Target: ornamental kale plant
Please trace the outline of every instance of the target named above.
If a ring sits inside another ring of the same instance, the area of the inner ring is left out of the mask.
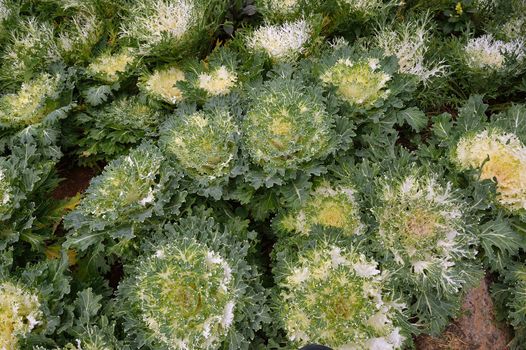
[[[180,203],[184,200],[186,192],[173,193],[177,188],[177,174],[172,172],[163,165],[164,157],[156,146],[150,143],[145,143],[130,151],[129,155],[124,155],[110,162],[105,168],[102,174],[93,180],[86,192],[86,196],[76,208],[64,220],[65,227],[72,230],[67,240],[67,245],[82,251],[93,245],[97,246],[102,244],[121,245],[123,250],[145,221],[154,216],[177,214]]]
[[[429,170],[413,167],[398,174],[390,174],[378,182],[377,206],[371,210],[378,224],[374,232],[373,244],[387,267],[392,273],[390,281],[393,285],[393,289],[406,297],[410,301],[409,311],[418,318],[418,323],[427,330],[436,334],[446,325],[449,316],[459,311],[461,291],[466,287],[477,282],[481,278],[475,261],[477,239],[471,229],[469,208],[464,202],[451,183],[443,183]]]
[[[388,348],[399,349],[403,345],[405,338],[397,324],[397,315],[402,312],[404,305],[391,300],[388,295],[382,293],[382,277],[375,261],[370,260],[352,248],[346,249],[322,240],[317,246],[300,251],[296,257],[281,257],[274,272],[278,289],[275,296],[275,316],[282,325],[291,349],[310,343],[323,343],[335,348],[346,348],[358,347],[366,349]]]
[[[188,188],[202,195],[220,199],[224,188],[228,183],[229,179],[245,171],[239,163],[238,157],[239,128],[237,118],[226,108],[212,105],[202,111],[183,111],[181,115],[175,115],[164,124],[160,142],[167,157],[174,161],[174,167],[182,171],[190,177]]]
[[[222,228],[210,218],[196,217],[189,217],[180,220],[178,224],[169,224],[161,228],[162,232],[154,242],[148,242],[143,254],[127,271],[127,277],[119,284],[118,297],[118,314],[125,319],[124,324],[125,329],[132,334],[134,347],[146,347],[152,349],[219,349],[248,349],[256,331],[261,327],[261,322],[269,318],[265,304],[265,292],[259,283],[257,268],[247,263],[248,246],[249,242],[238,242],[226,228]]]
[[[296,349],[314,343],[340,350],[424,349],[429,341],[446,348],[484,348],[471,334],[493,339],[495,349],[523,350],[526,339],[525,297],[526,231],[526,13],[525,0],[396,1],[392,0],[0,0],[0,350],[181,350]],[[498,324],[507,336],[490,334],[478,324]],[[488,317],[481,322],[465,322],[478,315]],[[490,291],[481,304],[473,297]]]

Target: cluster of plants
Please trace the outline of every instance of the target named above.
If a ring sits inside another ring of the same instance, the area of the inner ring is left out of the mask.
[[[0,0],[0,349],[72,350],[163,349],[296,349],[315,342],[336,349],[388,350],[413,348],[416,335],[439,335],[461,311],[462,298],[486,276],[490,280],[499,318],[513,328],[512,349],[524,349],[526,333],[526,3],[521,0],[404,1],[386,0]],[[80,167],[97,173],[83,193],[63,199],[56,194],[69,170]]]

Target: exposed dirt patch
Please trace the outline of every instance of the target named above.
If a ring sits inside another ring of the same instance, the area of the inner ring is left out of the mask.
[[[60,177],[64,179],[56,189],[54,190],[52,195],[54,199],[63,199],[75,196],[78,193],[84,192],[89,185],[90,181],[94,176],[98,174],[98,170],[91,168],[79,167],[68,169],[59,171]]]
[[[510,339],[510,330],[504,326],[497,323],[495,318],[494,305],[489,292],[489,280],[486,278],[481,281],[479,286],[469,291],[466,296],[462,307],[464,312],[463,316],[453,322],[446,330],[442,336],[437,338],[425,335],[416,338],[417,350],[507,350],[507,344]]]

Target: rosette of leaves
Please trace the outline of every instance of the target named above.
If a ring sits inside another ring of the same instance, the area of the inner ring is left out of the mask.
[[[434,135],[439,146],[449,149],[449,160],[456,166],[457,170],[467,176],[468,181],[473,182],[477,181],[483,184],[489,182],[494,184],[496,189],[496,195],[491,195],[492,191],[488,191],[493,202],[508,214],[520,216],[524,216],[524,191],[525,187],[522,168],[525,162],[526,124],[524,120],[526,109],[523,105],[513,105],[503,112],[487,116],[488,105],[484,104],[481,96],[475,94],[459,109],[458,116],[454,122],[448,113],[440,115],[435,118],[433,127]],[[491,203],[487,204],[483,209],[487,209]]]
[[[370,201],[375,205],[371,208],[376,224],[371,241],[372,247],[381,259],[382,266],[391,272],[389,284],[396,293],[408,301],[409,310],[426,333],[439,334],[453,316],[459,312],[463,291],[477,283],[482,276],[475,259],[478,241],[473,228],[474,222],[470,207],[462,197],[462,193],[429,169],[410,166],[409,168],[392,171],[377,181],[375,198]]]
[[[268,60],[273,63],[278,63],[293,62],[308,55],[315,47],[319,43],[321,24],[321,19],[318,17],[312,17],[307,19],[303,18],[278,24],[266,23],[255,29],[247,30],[240,35],[238,46],[249,54]]]
[[[124,329],[133,348],[160,349],[248,349],[255,333],[268,318],[265,291],[260,284],[257,270],[246,261],[250,241],[237,241],[226,228],[219,226],[212,218],[188,217],[175,224],[169,224],[161,228],[158,236],[145,247],[142,255],[131,265],[126,266],[124,280],[120,283],[118,291],[118,315],[124,319]]]
[[[239,57],[238,59],[236,52],[226,47],[219,47],[212,52],[207,58],[199,62],[189,62],[185,68],[187,81],[182,83],[184,92],[185,101],[194,101],[199,103],[203,103],[212,98],[217,97],[223,97],[238,89],[241,83],[241,79],[245,80],[246,72],[240,71]]]
[[[82,95],[87,103],[92,106],[98,106],[109,100],[116,91],[120,90],[122,86],[133,89],[135,88],[129,86],[130,83],[135,84],[133,80],[128,78],[133,77],[139,64],[139,59],[135,50],[128,47],[123,47],[119,48],[107,48],[97,55],[87,66],[84,71],[84,76],[85,80],[78,85]]]
[[[363,155],[393,154],[395,141],[400,129],[413,133],[422,131],[428,125],[428,119],[424,112],[414,106],[414,96],[419,80],[415,75],[399,72],[398,60],[396,56],[385,56],[379,49],[365,51],[357,47],[351,47],[345,40],[336,40],[320,58],[308,64],[311,75],[325,86],[327,93],[337,97],[341,115],[353,120],[358,126],[357,148],[364,148],[358,152]]]
[[[448,59],[451,63],[450,66],[454,68],[453,75],[455,82],[464,92],[464,96],[475,93],[495,97],[515,91],[513,87],[519,85],[520,79],[526,68],[526,50],[523,38],[511,39],[506,41],[497,39],[493,34],[486,34],[478,37],[467,37],[463,39],[456,39],[447,45],[448,53]]]
[[[355,197],[355,190],[353,186],[342,184],[333,184],[326,180],[321,180],[315,185],[297,208],[291,208],[282,213],[274,220],[273,224],[276,231],[279,236],[283,236],[283,240],[288,244],[297,239],[302,241],[312,239],[312,234],[315,228],[333,229],[340,233],[341,237],[352,238],[363,234],[365,227],[360,216],[360,210],[359,205]]]
[[[149,105],[142,99],[136,96],[123,96],[98,109],[93,108],[74,116],[75,127],[83,133],[70,142],[80,157],[78,161],[82,164],[90,164],[102,160],[107,161],[127,153],[129,148],[139,144],[142,140],[155,138],[158,134],[157,128],[164,118],[163,114]]]
[[[144,74],[140,77],[139,87],[143,93],[154,101],[170,105],[174,105],[184,100],[185,98],[181,84],[187,80],[185,72],[178,66],[169,65],[154,70],[153,72]]]
[[[518,105],[513,106],[506,112],[496,116],[488,123],[484,114],[485,106],[479,103],[480,111],[464,109],[464,117],[472,120],[460,120],[459,123],[471,122],[468,129],[460,131],[461,135],[452,151],[451,159],[460,170],[479,169],[478,179],[495,181],[497,192],[496,200],[501,207],[513,214],[522,216],[526,215],[526,124],[524,120],[526,113],[526,107]]]
[[[185,184],[185,188],[204,196],[220,199],[222,195],[224,186],[228,184],[230,178],[240,175],[247,169],[239,162],[238,147],[240,132],[237,117],[231,110],[224,105],[211,103],[202,110],[198,111],[189,106],[183,106],[170,118],[162,125],[160,142],[164,153],[172,162],[173,166],[189,176]]]
[[[8,41],[5,45],[2,55],[2,60],[1,79],[8,85],[16,85],[29,80],[35,75],[47,69],[52,63],[61,62],[61,56],[55,40],[55,30],[51,24],[32,17],[28,17],[24,19],[20,19],[18,24],[12,32]]]
[[[11,350],[31,348],[36,345],[45,344],[52,344],[55,333],[62,327],[67,326],[68,313],[64,304],[64,299],[70,291],[69,277],[67,275],[67,258],[64,253],[59,260],[46,261],[15,270],[10,273],[7,269],[0,271],[0,345],[2,349]]]
[[[404,305],[396,302],[383,292],[386,283],[384,275],[380,274],[377,262],[367,258],[351,246],[347,248],[340,247],[331,240],[322,240],[314,244],[307,245],[296,254],[282,254],[278,256],[273,270],[276,282],[276,289],[273,298],[274,317],[278,324],[284,331],[286,340],[284,346],[288,349],[296,349],[306,344],[319,343],[335,349],[357,348],[364,349],[398,349],[402,347],[406,338],[399,324],[399,320],[403,312]]]
[[[318,79],[327,87],[337,95],[350,114],[372,114],[371,119],[379,119],[384,111],[392,109],[401,109],[410,98],[415,88],[415,79],[403,74],[398,74],[399,66],[397,56],[386,56],[379,50],[364,51],[355,47],[351,47],[345,42],[336,42],[323,56],[314,67],[314,72],[318,74]]]
[[[433,27],[433,24],[428,15],[417,19],[412,19],[401,22],[394,22],[389,25],[381,25],[377,30],[374,40],[376,46],[383,50],[384,54],[397,56],[398,62],[398,72],[416,76],[424,85],[428,84],[430,79],[441,76],[445,74],[446,66],[441,62],[434,62],[430,61],[428,55]]]
[[[149,142],[145,142],[124,155],[110,162],[104,169],[101,175],[95,177],[92,181],[79,205],[64,218],[64,227],[70,231],[65,245],[83,252],[91,246],[100,253],[106,245],[111,248],[111,252],[121,256],[126,252],[136,234],[146,225],[145,221],[155,216],[172,215],[177,214],[180,206],[186,196],[186,192],[178,189],[178,175],[164,166],[164,158],[157,146]]]
[[[302,175],[318,174],[324,171],[323,162],[330,154],[340,149],[345,150],[350,146],[350,140],[353,135],[353,125],[337,115],[332,103],[324,97],[322,89],[318,86],[309,84],[286,66],[280,71],[276,71],[271,79],[251,89],[249,106],[241,126],[243,137],[243,149],[253,166],[250,172],[245,176],[245,180],[256,189],[263,186],[269,188],[275,185],[281,185]]]
[[[525,141],[524,106],[516,105],[501,113],[488,117],[486,113],[488,105],[484,104],[481,96],[474,95],[459,110],[454,122],[451,114],[445,113],[435,117],[432,128],[434,136],[430,143],[437,146],[436,158],[443,162],[447,158],[452,171],[451,178],[457,185],[462,187],[470,198],[471,205],[479,219],[479,223],[476,227],[483,252],[483,259],[488,269],[500,271],[505,268],[510,257],[517,255],[525,243],[521,230],[521,217],[524,222],[524,209],[521,209],[520,200],[522,172],[520,168],[522,163],[521,148]]]
[[[218,1],[198,0],[140,0],[129,6],[126,16],[121,24],[121,38],[133,47],[138,47],[142,54],[161,57],[172,61],[190,54],[198,54],[209,47],[214,34],[225,15],[228,2],[223,0]]]
[[[106,50],[93,59],[87,67],[86,72],[90,77],[104,84],[113,85],[118,83],[128,76],[135,66],[136,64],[137,58],[133,49],[127,47],[123,47],[114,52],[111,50]]]
[[[9,138],[18,131],[27,127],[36,127],[49,128],[55,125],[57,120],[65,118],[72,106],[70,89],[71,85],[69,72],[61,72],[53,74],[44,73],[37,76],[29,82],[22,84],[19,90],[15,93],[9,93],[0,97],[0,147],[2,148]]]

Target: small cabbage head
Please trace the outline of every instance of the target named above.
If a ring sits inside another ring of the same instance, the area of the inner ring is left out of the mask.
[[[393,174],[380,180],[378,184],[378,197],[374,200],[378,203],[372,210],[378,225],[371,242],[373,248],[383,258],[385,270],[391,271],[388,284],[407,301],[410,313],[427,332],[438,335],[454,315],[460,311],[462,291],[475,285],[481,278],[480,270],[476,258],[478,241],[471,228],[471,216],[469,206],[462,201],[460,192],[453,189],[451,183],[445,183],[427,169],[414,167],[397,175]]]
[[[197,86],[201,89],[207,92],[208,96],[215,96],[228,95],[235,86],[237,82],[238,78],[236,72],[231,70],[225,66],[221,65],[208,73],[203,73],[199,74],[198,79]]]
[[[123,49],[121,52],[113,54],[109,52],[104,53],[94,59],[87,68],[88,73],[95,78],[105,83],[111,84],[119,81],[122,77],[130,68],[135,61],[135,57],[130,49]]]
[[[21,286],[8,281],[0,282],[0,349],[11,350],[15,350],[19,349],[18,343],[19,339],[27,336],[36,327],[43,322],[43,313],[40,309],[41,305],[38,296]]]
[[[188,54],[194,55],[204,48],[211,39],[212,34],[223,19],[229,1],[221,0],[212,1],[204,0],[141,0],[133,2],[122,22],[120,34],[122,38],[130,44],[139,48],[141,54],[150,55],[168,56],[179,58]]]
[[[62,80],[59,74],[54,76],[44,73],[27,83],[23,83],[21,87],[17,93],[4,95],[0,99],[0,126],[9,127],[24,127],[41,122],[47,115],[55,109],[53,103],[60,93]]]
[[[118,299],[120,314],[125,318],[125,326],[133,339],[140,344],[147,344],[159,349],[219,349],[223,347],[234,349],[248,349],[250,339],[254,336],[253,327],[259,324],[261,315],[267,312],[263,304],[264,296],[255,290],[254,284],[258,279],[254,269],[244,260],[248,250],[246,243],[238,243],[232,240],[231,232],[226,232],[209,219],[198,217],[184,218],[176,225],[163,228],[162,238],[147,248],[147,252],[128,268],[126,277],[119,286]]]
[[[526,211],[526,147],[515,134],[505,132],[496,128],[489,128],[476,133],[470,133],[464,136],[459,140],[453,153],[453,160],[461,169],[480,168],[480,178],[483,180],[487,179],[496,181],[497,187],[497,200],[503,207],[513,212],[522,211]]]
[[[77,208],[66,217],[66,226],[76,226],[88,223],[96,226],[119,223],[137,220],[141,220],[144,215],[149,216],[149,212],[158,195],[160,195],[159,174],[163,157],[158,149],[151,144],[145,143],[134,149],[127,155],[122,156],[109,163],[105,168],[102,174],[93,179],[83,199]]]
[[[315,247],[300,251],[297,261],[284,264],[283,270],[279,272],[277,312],[288,339],[296,348],[311,343],[320,343],[335,349],[400,349],[405,339],[400,333],[400,329],[395,325],[396,314],[402,305],[391,302],[382,293],[383,284],[376,262],[371,260],[351,249],[346,249],[322,241]]]
[[[316,89],[306,86],[299,81],[284,78],[279,78],[265,84],[254,92],[253,102],[248,111],[242,126],[245,148],[253,163],[261,167],[268,173],[290,169],[297,169],[303,164],[310,161],[326,157],[331,150],[333,139],[333,117],[327,112],[322,98]]]
[[[162,42],[164,40],[169,40],[180,41],[197,22],[201,16],[198,12],[195,5],[196,1],[188,0],[171,0],[167,1],[159,0],[143,0],[136,3],[130,10],[130,16],[124,21],[121,33],[123,37],[130,37],[138,41],[147,47],[151,47]]]
[[[354,197],[354,191],[351,187],[337,186],[333,186],[329,183],[322,183],[312,192],[308,198],[300,208],[289,213],[280,218],[278,222],[278,229],[290,232],[296,232],[302,235],[308,235],[315,224],[326,228],[333,228],[340,229],[347,236],[358,235],[362,233],[364,227],[360,220],[359,208]]]
[[[349,59],[340,59],[332,66],[327,69],[321,76],[321,80],[325,83],[335,87],[338,94],[341,98],[350,104],[365,108],[370,108],[374,103],[380,99],[385,99],[389,94],[389,90],[387,84],[391,77],[381,69],[380,60],[373,58],[368,59],[364,59],[354,62]]]
[[[237,157],[237,140],[239,131],[236,121],[228,110],[220,109],[205,111],[199,111],[183,116],[176,116],[167,122],[164,127],[162,141],[166,154],[174,156],[187,173],[194,177],[212,180],[224,177],[229,175]]]
[[[375,216],[378,222],[378,237],[384,250],[392,253],[395,262],[407,268],[413,268],[415,273],[423,273],[430,266],[443,260],[448,261],[452,260],[452,254],[465,248],[458,246],[464,239],[466,224],[464,215],[466,210],[453,189],[451,184],[442,185],[435,176],[421,173],[415,170],[400,180],[392,181],[385,179],[381,191],[381,201],[379,206],[373,210]]]
[[[163,101],[171,104],[175,104],[183,100],[183,92],[175,85],[180,81],[186,81],[185,75],[183,71],[175,67],[169,67],[154,71],[153,73],[144,77],[141,85],[140,86],[148,95],[157,100]]]
[[[300,20],[293,22],[287,22],[280,25],[265,25],[259,28],[246,38],[246,44],[251,51],[255,52],[263,52],[274,61],[294,61],[305,52],[307,44],[310,42],[313,31],[310,24],[304,20]]]
[[[507,67],[509,57],[510,58],[521,61],[525,58],[526,54],[523,41],[518,39],[508,42],[495,39],[490,33],[477,38],[470,39],[466,44],[463,52],[465,64],[472,69],[486,69],[494,71],[498,71]]]

